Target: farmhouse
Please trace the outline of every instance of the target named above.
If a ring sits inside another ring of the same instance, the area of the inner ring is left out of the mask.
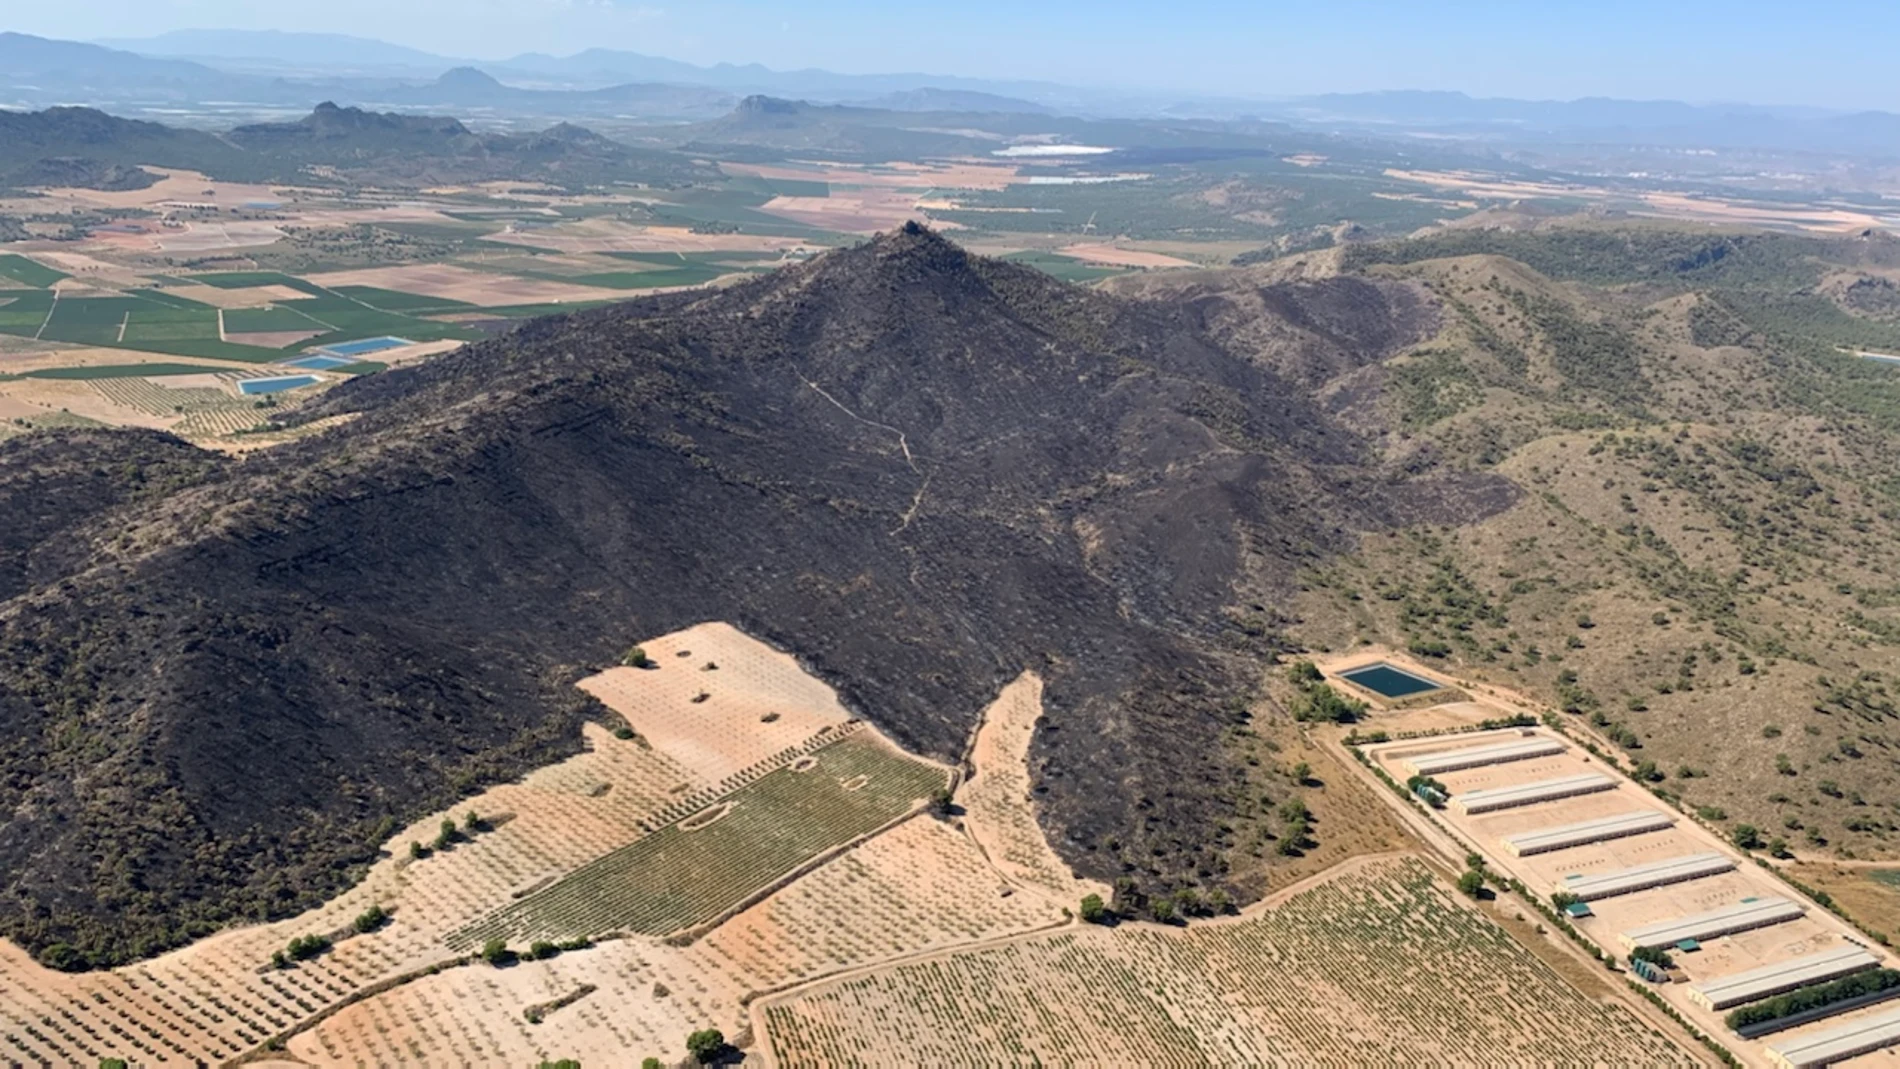
[[[1472,815],[1614,789],[1616,782],[1609,776],[1591,773],[1502,787],[1470,791],[1456,797],[1452,804],[1460,812]]]
[[[1674,825],[1673,818],[1659,811],[1649,810],[1631,812],[1600,819],[1532,831],[1504,837],[1503,843],[1512,854],[1522,857],[1666,829]]]
[[[1711,852],[1686,855],[1608,873],[1568,877],[1562,889],[1582,900],[1593,901],[1731,871],[1735,866],[1734,859],[1724,854]]]
[[[1849,945],[1818,953],[1803,956],[1760,968],[1692,985],[1689,989],[1689,997],[1710,1010],[1720,1010],[1769,997],[1811,984],[1875,968],[1880,961],[1865,949]]]
[[[1632,951],[1644,947],[1662,947],[1677,944],[1685,940],[1703,940],[1768,926],[1799,918],[1805,914],[1805,906],[1788,898],[1776,896],[1747,900],[1732,906],[1652,924],[1623,933],[1620,938],[1625,950]]]
[[[1421,776],[1431,776],[1478,767],[1553,755],[1563,752],[1565,748],[1558,740],[1545,737],[1533,737],[1503,743],[1421,755],[1408,759],[1407,764],[1414,773]]]
[[[1778,1066],[1795,1069],[1832,1064],[1900,1043],[1900,1010],[1891,1010],[1835,1028],[1792,1038],[1770,1046],[1768,1052]]]

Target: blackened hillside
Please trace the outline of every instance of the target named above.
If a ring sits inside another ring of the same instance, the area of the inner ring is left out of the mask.
[[[586,706],[570,683],[636,639],[706,620],[728,620],[795,653],[854,707],[911,747],[953,758],[999,685],[1029,666],[1046,673],[1050,710],[1034,752],[1044,820],[1063,853],[1098,876],[1135,871],[1150,887],[1219,870],[1210,832],[1228,806],[1220,734],[1243,707],[1272,640],[1261,632],[1294,568],[1381,524],[1480,517],[1511,500],[1503,481],[1407,483],[1366,467],[1357,442],[1282,379],[1205,341],[1193,309],[1127,304],[965,252],[914,229],[728,290],[547,319],[438,363],[361,380],[330,394],[327,411],[361,411],[354,422],[152,505],[109,554],[0,607],[0,732],[37,742],[0,756],[0,926],[37,949],[67,940],[97,961],[124,959],[232,917],[290,912],[340,888],[388,826],[451,802],[461,791],[572,751]]]

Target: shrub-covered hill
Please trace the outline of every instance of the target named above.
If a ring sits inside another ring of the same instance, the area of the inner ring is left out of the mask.
[[[1386,463],[1415,471],[1495,472],[1527,491],[1514,507],[1459,529],[1420,527],[1364,539],[1356,551],[1306,571],[1290,634],[1310,646],[1343,649],[1362,640],[1387,642],[1530,692],[1624,750],[1650,782],[1741,838],[1803,857],[1894,857],[1900,837],[1900,434],[1900,371],[1848,351],[1900,352],[1900,327],[1867,297],[1900,279],[1900,241],[1874,233],[1833,238],[1568,222],[1527,231],[1452,230],[1414,241],[1348,249],[1341,284],[1424,287],[1442,322],[1436,336],[1377,362],[1308,358],[1295,363],[1339,420],[1363,430]],[[1241,272],[1146,281],[1144,295],[1163,305],[1196,304],[1218,340],[1243,353],[1265,334],[1252,311],[1307,286],[1290,261]],[[1259,355],[1283,364],[1287,350]]]
[[[1034,752],[1041,815],[1058,847],[1087,873],[1133,877],[1152,890],[1224,879],[1219,830],[1243,774],[1221,741],[1247,707],[1296,568],[1317,565],[1368,529],[1482,518],[1515,500],[1508,482],[1484,473],[1413,478],[1388,470],[1298,387],[1207,339],[1195,308],[1137,305],[1065,285],[1029,269],[976,257],[914,228],[715,294],[684,294],[541,321],[426,366],[352,381],[309,415],[360,412],[351,423],[111,512],[59,536],[83,547],[0,607],[0,732],[17,743],[0,752],[0,930],[39,951],[64,942],[95,963],[141,955],[234,918],[289,913],[341,888],[392,825],[574,749],[587,708],[571,682],[636,640],[709,619],[729,620],[797,654],[857,710],[915,749],[954,759],[998,687],[1028,666],[1046,674],[1050,708]]]

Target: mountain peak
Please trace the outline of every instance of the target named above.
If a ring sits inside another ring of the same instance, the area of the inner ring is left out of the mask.
[[[501,82],[485,72],[473,67],[463,66],[453,68],[443,73],[435,83],[438,87],[468,89],[493,89],[504,88]]]

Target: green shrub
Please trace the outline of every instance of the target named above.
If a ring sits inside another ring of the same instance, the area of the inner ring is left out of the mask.
[[[1103,923],[1108,918],[1108,912],[1101,897],[1096,894],[1089,894],[1082,898],[1080,904],[1080,913],[1081,919],[1088,923],[1097,924]]]
[[[717,1029],[708,1028],[692,1032],[687,1039],[687,1049],[689,1054],[702,1064],[708,1064],[716,1060],[725,1050],[726,1042],[722,1032]]]

